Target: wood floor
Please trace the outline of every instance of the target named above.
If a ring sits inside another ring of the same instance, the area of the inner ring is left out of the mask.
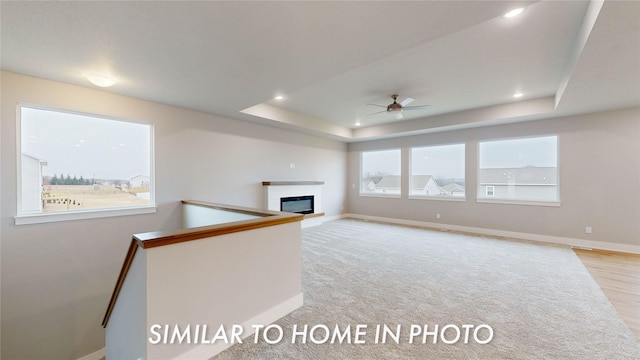
[[[597,250],[588,250],[574,249],[574,251],[603,291],[630,329],[635,334],[636,338],[640,340],[640,255]]]

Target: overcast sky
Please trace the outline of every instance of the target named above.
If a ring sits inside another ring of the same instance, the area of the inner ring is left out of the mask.
[[[480,168],[516,168],[529,166],[544,167],[553,167],[557,166],[557,136],[518,139],[504,140],[480,143],[480,155],[479,164]]]
[[[63,174],[91,179],[116,179],[127,180],[137,175],[150,175],[150,138],[151,127],[145,124],[111,120],[76,114],[21,107],[21,139],[22,153],[35,157],[49,164],[43,168],[43,175],[50,176]]]
[[[526,138],[481,142],[479,146],[479,168],[517,168],[529,166],[544,167],[557,167],[557,136],[544,136],[546,137]],[[432,175],[436,177],[455,178],[465,178],[465,144],[454,144],[452,145],[442,145],[418,148],[412,148],[411,155],[411,170],[414,175]],[[399,148],[394,150],[372,151],[364,152],[362,158],[362,174],[372,174],[381,173],[391,175],[400,175],[401,169],[401,154]]]
[[[401,164],[400,160],[401,156],[400,149],[393,150],[389,150],[366,152],[362,153],[362,172],[364,175],[369,174],[373,175],[381,173],[387,175],[400,175],[401,169]]]
[[[448,145],[419,148],[413,148],[411,154],[411,164],[412,174],[417,175],[431,175],[438,178],[465,178],[465,144],[455,144],[453,145]]]

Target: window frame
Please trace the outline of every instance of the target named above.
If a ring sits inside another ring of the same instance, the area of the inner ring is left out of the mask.
[[[463,202],[467,202],[467,188],[466,167],[467,161],[466,156],[467,146],[466,142],[453,142],[455,143],[438,144],[419,146],[413,146],[409,148],[409,168],[408,172],[409,180],[408,198],[416,200],[429,200],[442,201]],[[464,179],[465,177],[465,193],[464,197],[442,196],[411,194],[412,187],[413,167],[412,168],[413,158],[413,149],[436,147],[449,146],[453,145],[463,145],[463,155],[464,157],[463,166],[465,170]]]
[[[153,123],[136,120],[130,120],[106,115],[70,110],[50,106],[36,105],[22,102],[16,104],[16,176],[17,180],[16,187],[16,214],[14,218],[15,225],[23,225],[87,219],[155,213],[157,211],[155,195],[155,128]],[[22,213],[23,205],[22,172],[23,172],[22,155],[22,108],[50,111],[97,118],[106,120],[130,123],[140,124],[149,126],[149,132],[150,142],[149,146],[150,176],[151,179],[149,188],[150,196],[150,200],[148,205],[125,207],[101,208],[96,208],[46,213]]]
[[[358,192],[360,197],[368,197],[391,198],[402,198],[403,194],[403,188],[402,184],[403,180],[402,169],[402,148],[393,148],[370,150],[361,150],[359,153],[359,172],[358,176],[359,182]],[[383,152],[385,151],[399,151],[400,179],[400,190],[399,194],[394,194],[376,193],[362,192],[363,176],[363,159],[364,153]]]
[[[508,204],[537,206],[560,207],[562,203],[561,200],[561,189],[560,185],[561,181],[560,176],[560,142],[561,140],[559,134],[556,133],[552,134],[542,134],[512,137],[478,140],[477,144],[476,189],[476,203]],[[494,187],[493,196],[489,197],[486,193],[484,197],[480,197],[481,191],[479,191],[481,186],[480,181],[480,159],[481,155],[480,151],[480,147],[482,143],[502,141],[518,140],[522,140],[540,138],[544,138],[547,137],[556,137],[556,186],[557,196],[556,200],[538,200],[516,199],[495,198],[495,184]]]

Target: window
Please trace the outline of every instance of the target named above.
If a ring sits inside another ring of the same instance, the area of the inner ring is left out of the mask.
[[[16,221],[22,216],[90,212],[94,214],[99,210],[145,208],[154,207],[152,160],[152,126],[149,124],[43,108],[19,106],[19,140],[20,144],[18,214]]]
[[[409,195],[413,197],[425,197],[443,199],[465,199],[465,144],[453,144],[451,145],[445,145],[415,148],[411,148],[411,163],[410,190]]]
[[[538,203],[559,203],[557,135],[540,137],[480,142],[479,147],[478,200],[489,198],[500,201],[516,201]]]
[[[392,150],[375,151],[361,152],[361,159],[360,195],[389,196],[399,197],[401,194],[401,149],[394,149]]]
[[[494,197],[495,193],[495,186],[487,185],[485,189],[486,189],[486,191],[485,193],[487,197]]]

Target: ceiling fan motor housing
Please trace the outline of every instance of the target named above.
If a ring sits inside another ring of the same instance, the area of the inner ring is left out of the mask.
[[[401,105],[394,100],[395,101],[391,104],[387,106],[387,110],[388,112],[395,111],[402,111],[402,105]]]
[[[401,112],[403,108],[401,104],[397,103],[398,94],[391,95],[391,96],[393,100],[393,103],[387,106],[387,112],[395,111],[399,111]]]

